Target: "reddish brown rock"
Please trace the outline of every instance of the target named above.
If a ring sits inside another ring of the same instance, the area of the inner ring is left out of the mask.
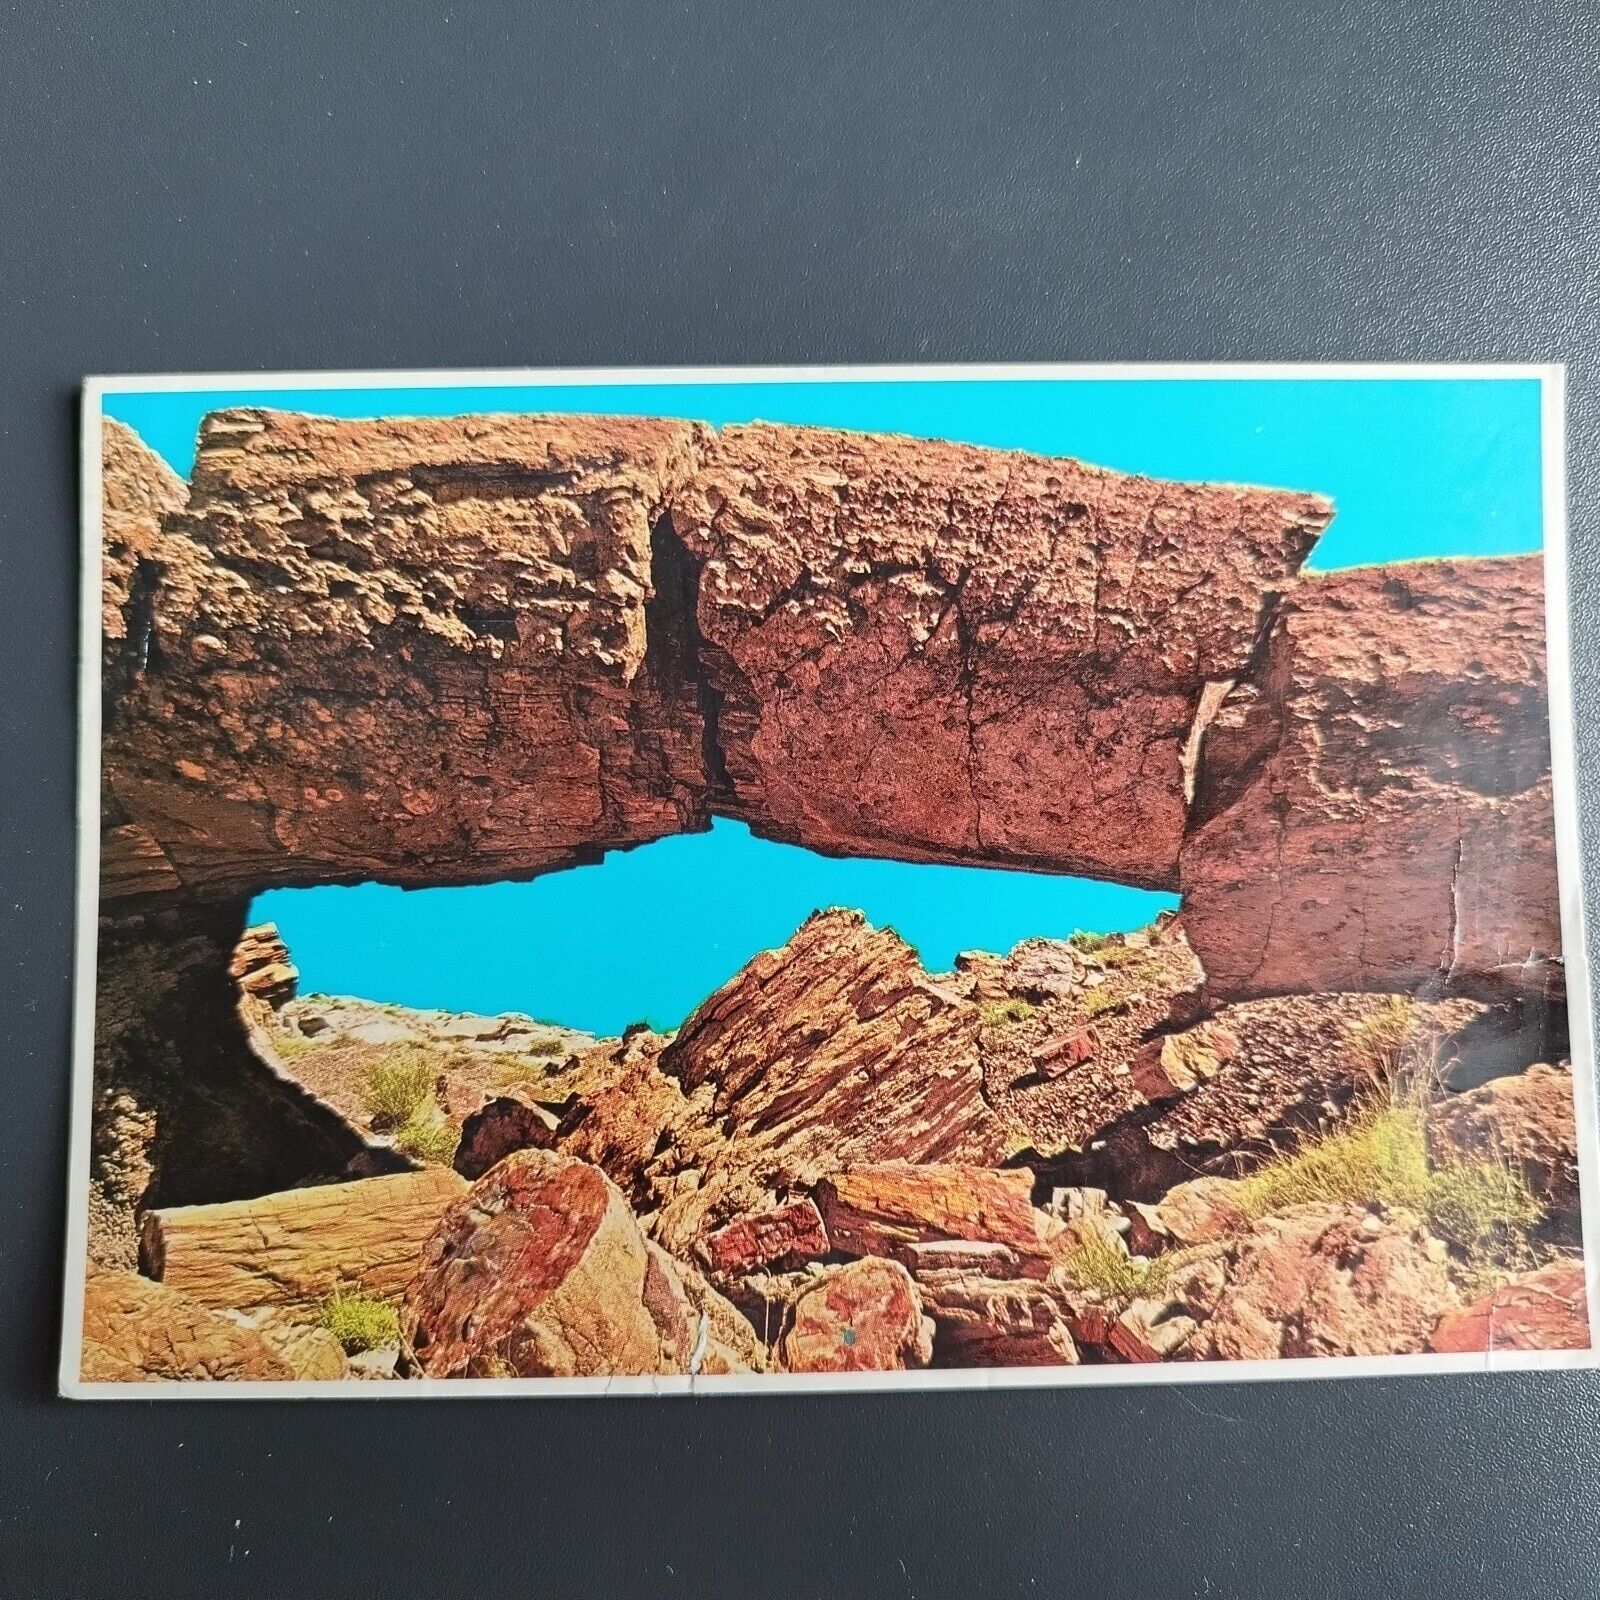
[[[554,1149],[559,1119],[550,1109],[536,1101],[512,1093],[495,1097],[465,1119],[452,1164],[455,1170],[469,1180],[476,1180],[512,1151],[528,1148]]]
[[[687,1100],[659,1174],[695,1172],[695,1185],[665,1204],[656,1237],[681,1254],[702,1232],[771,1203],[774,1188],[807,1188],[844,1163],[885,1160],[998,1162],[1010,1153],[1015,1136],[984,1102],[977,1041],[977,1010],[954,982],[927,975],[913,951],[890,930],[875,930],[856,912],[830,911],[812,916],[783,948],[759,955],[694,1013],[660,1058],[660,1068],[675,1077]]]
[[[1248,1230],[1249,1222],[1237,1202],[1239,1184],[1229,1179],[1203,1176],[1174,1186],[1156,1204],[1127,1203],[1126,1209],[1132,1222],[1128,1247],[1140,1254],[1205,1245]]]
[[[1551,1226],[1575,1236],[1579,1229],[1579,1181],[1573,1085],[1570,1070],[1538,1062],[1519,1074],[1493,1079],[1477,1088],[1439,1099],[1429,1108],[1428,1125],[1430,1143],[1436,1152],[1451,1152],[1470,1159],[1503,1162],[1516,1169],[1545,1208]]]
[[[898,1263],[870,1258],[825,1270],[794,1299],[779,1351],[782,1369],[792,1372],[888,1371],[927,1366],[932,1356],[933,1323],[923,1316],[918,1292],[907,1270]]]
[[[102,470],[102,643],[107,676],[111,676],[130,649],[135,661],[149,642],[141,636],[147,618],[142,608],[159,574],[142,565],[156,554],[163,518],[182,509],[188,492],[185,485],[160,456],[146,446],[132,429],[114,418],[103,416],[100,421]],[[133,623],[135,637],[129,645],[129,620]]]
[[[1378,566],[1305,580],[1279,608],[1259,668],[1225,702],[1206,736],[1191,830],[1183,849],[1184,924],[1216,998],[1224,1000],[1298,991],[1369,990],[1487,993],[1562,987],[1551,799],[1543,583],[1539,556]]]
[[[165,1379],[194,1380],[293,1380],[296,1369],[255,1331],[239,1326],[168,1287],[127,1272],[90,1269],[85,1286],[80,1376],[85,1382],[126,1382]]]
[[[1223,1025],[1209,1021],[1188,1030],[1153,1039],[1135,1053],[1129,1064],[1132,1087],[1150,1103],[1160,1103],[1190,1092],[1211,1079],[1239,1054],[1239,1041]]]
[[[1353,1208],[1314,1205],[1292,1208],[1280,1216],[1265,1218],[1234,1250],[1217,1308],[1192,1341],[1192,1353],[1202,1359],[1252,1360],[1411,1353],[1422,1350],[1442,1317],[1459,1305],[1447,1267],[1448,1251],[1410,1215],[1399,1211],[1386,1217]]]
[[[1106,1306],[1098,1317],[1079,1317],[1073,1325],[1081,1329],[1092,1320],[1097,1353],[1104,1360],[1138,1364],[1195,1359],[1196,1334],[1215,1311],[1226,1286],[1227,1259],[1222,1247],[1201,1248],[1158,1281],[1152,1292],[1139,1294],[1123,1307]]]
[[[427,1377],[509,1377],[696,1373],[710,1341],[699,1339],[699,1314],[679,1269],[664,1252],[648,1244],[618,1189],[595,1167],[551,1152],[523,1149],[500,1162],[446,1213],[424,1249],[421,1265],[406,1292],[402,1317],[407,1358]],[[733,1370],[734,1353],[722,1347],[723,1369]]]
[[[1461,1039],[1486,1012],[1482,1003],[1464,998],[1396,1005],[1391,997],[1368,994],[1281,996],[1224,1007],[1212,1021],[1119,1055],[1111,1050],[1029,1098],[1012,1100],[1011,1114],[1064,1141],[1034,1163],[1057,1181],[1095,1184],[1128,1199],[1154,1203],[1175,1186],[1199,1175],[1236,1176],[1307,1137],[1331,1129],[1392,1070],[1434,1070],[1453,1060]],[[1370,1035],[1404,1013],[1401,1053],[1392,1063],[1372,1047]],[[1173,1063],[1143,1079],[1153,1098],[1140,1092],[1135,1063],[1149,1065],[1158,1047]],[[1212,1046],[1225,1040],[1224,1060]],[[1184,1058],[1201,1071],[1181,1069]]]
[[[857,1165],[830,1176],[817,1186],[817,1202],[834,1248],[842,1253],[899,1258],[909,1246],[952,1240],[1000,1244],[1022,1257],[1035,1257],[1043,1264],[1048,1255],[1043,1215],[1031,1205],[1033,1175],[1024,1169],[997,1171],[965,1166],[896,1162]]]
[[[1580,1259],[1561,1259],[1499,1287],[1469,1307],[1446,1314],[1434,1328],[1428,1347],[1438,1353],[1492,1352],[1498,1350],[1539,1350],[1588,1349],[1590,1340],[1584,1267]]]
[[[243,994],[258,1000],[274,1011],[295,998],[299,975],[274,924],[267,923],[246,928],[234,950],[228,971]]]
[[[652,560],[652,530],[692,465],[695,424],[643,419],[509,416],[347,421],[243,409],[205,419],[186,509],[170,510],[125,599],[109,594],[123,644],[107,675],[116,702],[105,733],[105,782],[120,824],[137,823],[189,889],[206,893],[373,875],[408,883],[490,880],[565,865],[606,849],[704,825],[706,777],[698,690],[687,681],[690,595],[681,563]]]
[[[911,438],[762,425],[727,428],[706,445],[699,473],[672,504],[673,527],[703,565],[699,611],[706,669],[723,704],[719,733],[737,809],[761,832],[833,853],[1008,862],[1171,888],[1186,809],[1185,756],[1205,683],[1237,674],[1250,654],[1271,596],[1285,586],[1332,513],[1320,497],[1273,490],[1160,482],[1052,458]]]
[[[763,1270],[788,1271],[825,1256],[831,1245],[817,1206],[807,1197],[760,1213],[744,1216],[702,1237],[696,1248],[709,1269],[722,1276],[741,1275]]]

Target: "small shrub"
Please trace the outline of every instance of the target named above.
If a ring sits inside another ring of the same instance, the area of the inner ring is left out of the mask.
[[[1093,1019],[1124,1008],[1124,1000],[1106,988],[1100,987],[1086,992],[1083,998],[1083,1008],[1087,1016]]]
[[[432,1099],[436,1073],[434,1060],[416,1045],[385,1046],[382,1054],[368,1067],[362,1084],[362,1102],[375,1128],[389,1128],[404,1124],[419,1108]]]
[[[452,1163],[460,1138],[460,1130],[447,1119],[432,1097],[415,1109],[397,1131],[394,1141],[396,1148],[421,1161],[445,1165]]]
[[[1016,1025],[1026,1021],[1036,1014],[1038,1008],[1030,1002],[1015,997],[1000,1001],[985,1002],[979,1006],[980,1019],[984,1026],[994,1028]]]
[[[346,1292],[341,1286],[323,1301],[319,1309],[319,1322],[336,1337],[348,1355],[397,1344],[400,1334],[399,1320],[396,1310],[387,1303],[358,1291]]]
[[[1070,935],[1066,941],[1070,947],[1082,953],[1095,953],[1106,947],[1109,943],[1111,935],[1084,930],[1077,930]]]

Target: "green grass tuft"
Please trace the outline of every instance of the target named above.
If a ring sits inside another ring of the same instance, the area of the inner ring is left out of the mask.
[[[384,1046],[381,1055],[367,1068],[362,1085],[362,1102],[375,1128],[391,1128],[405,1124],[416,1112],[433,1098],[436,1069],[436,1059],[420,1047],[409,1043]]]
[[[1111,935],[1084,930],[1077,930],[1070,934],[1066,942],[1072,948],[1082,953],[1093,953],[1099,951],[1108,945]]]
[[[1092,1019],[1122,1009],[1125,1003],[1122,997],[1105,988],[1097,988],[1086,992],[1083,998],[1083,1008],[1086,1015]]]
[[[452,1162],[460,1139],[460,1130],[447,1119],[432,1097],[413,1111],[396,1133],[394,1142],[397,1149],[424,1162],[448,1165]]]
[[[1057,1270],[1073,1287],[1098,1293],[1109,1300],[1124,1301],[1157,1292],[1170,1274],[1174,1261],[1172,1257],[1136,1258],[1100,1234],[1094,1232],[1059,1261]]]
[[[1244,1212],[1258,1217],[1300,1204],[1326,1202],[1399,1207],[1417,1212],[1434,1234],[1459,1250],[1470,1265],[1513,1264],[1527,1254],[1527,1232],[1540,1220],[1541,1207],[1522,1177],[1507,1165],[1453,1157],[1436,1166],[1429,1162],[1424,1106],[1414,1100],[1378,1104],[1356,1112],[1343,1128],[1305,1143],[1242,1180],[1236,1199]]]
[[[273,1053],[285,1064],[293,1063],[317,1052],[325,1047],[325,1042],[322,1038],[303,1035],[296,1031],[273,1032],[268,1035]]]
[[[1357,1024],[1349,1033],[1348,1047],[1355,1060],[1374,1081],[1398,1083],[1411,1057],[1418,1049],[1416,1008],[1405,996],[1391,995],[1382,1006]]]
[[[1036,1014],[1038,1007],[1022,999],[1010,998],[1002,1001],[985,1002],[979,1006],[980,1020],[984,1026],[992,1028],[1015,1025],[1026,1021]]]
[[[337,1288],[319,1306],[319,1320],[339,1341],[348,1355],[397,1344],[400,1335],[399,1316],[393,1306],[364,1293]]]

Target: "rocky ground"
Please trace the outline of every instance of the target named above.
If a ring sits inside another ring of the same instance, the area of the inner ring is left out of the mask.
[[[87,1282],[85,1377],[376,1378],[796,1372],[1282,1358],[1587,1345],[1569,1065],[1517,1059],[1526,1031],[1505,1004],[1373,995],[1294,995],[1201,1011],[1198,968],[1176,917],[1131,935],[1027,941],[1006,955],[967,954],[951,974],[929,974],[899,937],[840,909],[814,915],[783,948],[759,955],[672,1034],[597,1038],[516,1014],[479,1017],[296,992],[297,974],[274,928],[248,929],[232,960],[242,1022],[265,1065],[351,1125],[374,1174],[218,1203],[146,1209],[139,1220],[138,1273],[95,1266]]]

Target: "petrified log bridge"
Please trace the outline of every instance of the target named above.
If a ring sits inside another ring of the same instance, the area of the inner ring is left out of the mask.
[[[1537,558],[1416,563],[1299,581],[1296,574],[1333,508],[1309,493],[1154,481],[1055,459],[932,441],[768,425],[726,428],[650,418],[501,416],[350,421],[238,409],[206,418],[188,492],[125,428],[106,422],[105,899],[132,913],[191,900],[236,901],[268,886],[375,878],[416,886],[531,875],[734,815],[760,833],[831,853],[1011,865],[1183,891],[1186,929],[1218,1000],[1304,989],[1527,990],[1559,983],[1540,571]]]

